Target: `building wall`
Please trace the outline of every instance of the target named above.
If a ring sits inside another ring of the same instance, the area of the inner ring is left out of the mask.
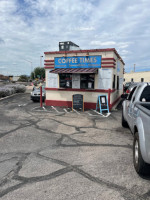
[[[72,95],[76,94],[80,94],[84,95],[84,97],[85,101],[91,103],[89,102],[94,103],[97,101],[97,98],[100,93],[101,92],[92,92],[76,91],[67,91],[66,89],[66,91],[59,89],[61,90],[52,90],[54,91],[50,90],[51,91],[47,90],[46,95],[46,99],[55,100],[68,101],[72,101]],[[107,95],[109,93],[102,93]]]
[[[141,78],[144,78],[144,82],[150,82],[150,71],[146,71],[148,72],[137,72],[125,73],[124,76],[125,81],[123,82],[131,82],[132,77],[133,79],[133,81],[136,82],[141,82]]]
[[[108,98],[109,96],[110,102],[110,106],[111,106],[118,100],[121,95],[123,91],[123,86],[118,89],[120,90],[116,90],[117,84],[117,76],[119,76],[119,80],[121,80],[123,84],[123,72],[124,64],[118,56],[114,51],[105,51],[103,52],[90,52],[89,55],[92,56],[97,55],[101,55],[102,57],[102,69],[109,69],[110,72],[111,70],[111,83],[109,88],[105,89],[103,89],[99,88],[99,70],[97,75],[96,73],[95,76],[95,82],[94,87],[95,91],[91,91],[71,89],[59,89],[59,74],[58,76],[57,74],[58,88],[48,88],[48,78],[47,78],[50,71],[50,70],[54,69],[54,58],[57,57],[62,57],[66,54],[60,53],[62,54],[55,52],[57,53],[52,54],[52,53],[48,54],[48,51],[45,55],[45,59],[46,79],[46,105],[59,105],[71,107],[72,97],[72,95],[77,94],[83,94],[84,96],[84,101],[88,107],[90,104],[91,108],[95,108],[96,106],[97,99],[98,95],[101,95],[106,94]],[[80,52],[76,53],[71,53],[67,52],[67,57],[75,56],[87,56],[87,52],[81,53]],[[116,76],[116,81],[115,89],[112,88],[112,83],[114,73]],[[117,66],[120,66],[120,70],[117,69]],[[114,61],[109,58],[113,58],[116,60]],[[109,91],[108,91],[110,88],[111,92]],[[116,62],[116,64],[112,64]],[[66,102],[68,103],[63,103]]]
[[[20,77],[21,76],[13,76],[12,81],[18,81]]]

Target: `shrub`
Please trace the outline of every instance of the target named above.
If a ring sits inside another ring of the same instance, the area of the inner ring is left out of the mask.
[[[5,88],[0,88],[0,98],[7,96]]]
[[[15,85],[7,85],[3,87],[0,88],[0,98],[4,97],[9,96],[15,93],[24,93],[26,91],[26,87],[24,85],[16,84],[17,85],[13,84]]]
[[[26,91],[26,87],[24,85],[18,84],[12,84],[14,85],[9,85],[6,87],[13,88],[15,91],[15,93],[24,93]]]
[[[17,85],[16,92],[19,93],[24,93],[26,91],[26,87],[23,85]]]

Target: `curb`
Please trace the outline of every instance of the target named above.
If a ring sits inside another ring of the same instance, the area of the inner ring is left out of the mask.
[[[16,95],[19,95],[21,93],[17,93],[9,96],[3,97],[5,98],[0,98],[0,102],[2,100],[4,100],[8,98],[12,97]]]

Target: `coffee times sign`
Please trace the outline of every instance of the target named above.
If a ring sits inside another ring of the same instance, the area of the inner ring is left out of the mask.
[[[55,57],[54,64],[55,62],[55,68],[101,68],[101,56],[97,56],[98,55],[94,56],[82,56],[66,57]]]

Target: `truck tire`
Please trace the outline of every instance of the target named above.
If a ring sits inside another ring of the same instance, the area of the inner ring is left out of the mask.
[[[135,133],[134,137],[133,146],[133,159],[134,167],[136,171],[139,175],[149,175],[150,173],[150,165],[146,163],[145,162],[142,157],[140,148],[139,137],[138,133]]]
[[[123,113],[123,109],[122,112],[122,127],[127,128],[128,128],[128,124],[126,120],[124,118]]]

